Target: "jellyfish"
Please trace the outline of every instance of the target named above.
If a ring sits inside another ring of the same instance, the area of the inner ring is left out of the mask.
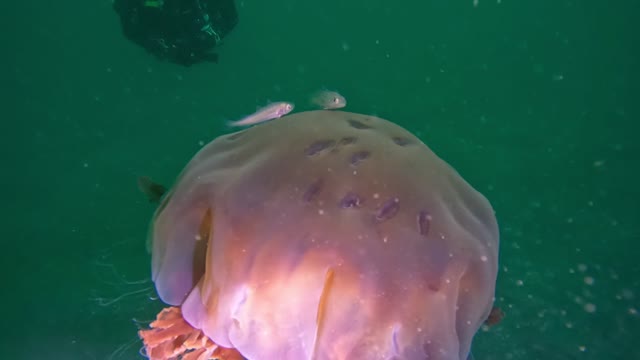
[[[346,112],[321,110],[298,113],[217,138],[200,150],[186,166],[156,210],[150,226],[148,245],[152,254],[152,278],[160,299],[169,305],[149,328],[140,332],[151,359],[294,360],[399,359],[466,360],[474,336],[492,310],[498,266],[499,228],[489,201],[414,135],[394,123],[377,117]]]

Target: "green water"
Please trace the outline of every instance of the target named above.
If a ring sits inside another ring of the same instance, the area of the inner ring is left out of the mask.
[[[2,57],[2,148],[4,201],[1,256],[3,324],[0,328],[0,359],[137,359],[136,320],[147,321],[161,308],[149,281],[149,259],[143,244],[153,208],[136,189],[136,176],[149,175],[169,185],[200,145],[229,130],[222,125],[272,100],[288,100],[302,104],[308,93],[324,86],[339,90],[349,100],[348,111],[380,115],[411,130],[493,202],[501,228],[501,256],[496,303],[507,313],[502,323],[475,337],[475,359],[639,359],[640,312],[640,192],[637,185],[640,173],[638,40],[636,20],[639,8],[634,1],[550,1],[480,0],[476,8],[472,0],[382,1],[377,0],[313,1],[237,1],[241,21],[220,51],[220,64],[186,68],[159,62],[124,39],[110,1],[6,2],[0,5]]]

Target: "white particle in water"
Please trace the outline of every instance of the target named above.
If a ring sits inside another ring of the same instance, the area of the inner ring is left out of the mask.
[[[634,298],[634,294],[631,290],[627,289],[623,289],[622,291],[622,295],[623,299],[627,300],[631,300]]]
[[[568,321],[565,325],[566,327],[570,329],[573,328],[573,323],[569,322]]]
[[[578,270],[581,272],[585,272],[587,270],[587,266],[584,264],[578,264]]]

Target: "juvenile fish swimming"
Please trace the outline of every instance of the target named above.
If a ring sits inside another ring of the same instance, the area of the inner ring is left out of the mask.
[[[333,109],[337,109],[342,108],[346,106],[347,102],[344,96],[335,91],[323,90],[314,93],[310,98],[310,102],[314,105],[322,109],[327,109],[325,110]]]
[[[291,112],[294,108],[294,104],[289,102],[275,102],[257,110],[256,112],[239,120],[228,123],[228,126],[236,127],[243,126],[248,126],[256,124],[277,118],[278,118]]]

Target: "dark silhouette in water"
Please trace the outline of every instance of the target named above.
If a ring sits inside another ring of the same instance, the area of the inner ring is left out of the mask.
[[[115,0],[113,7],[120,17],[124,35],[131,41],[139,45],[158,58],[185,66],[189,66],[201,62],[218,62],[218,55],[212,51],[235,26],[238,21],[238,14],[233,0]]]

